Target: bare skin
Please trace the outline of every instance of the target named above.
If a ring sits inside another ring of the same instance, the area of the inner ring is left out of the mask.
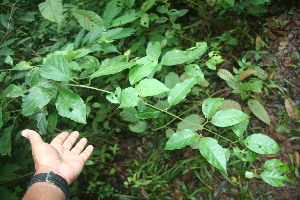
[[[82,170],[85,163],[91,154],[94,146],[90,145],[85,148],[87,142],[87,138],[83,138],[73,147],[75,143],[79,136],[79,132],[75,131],[70,134],[66,132],[61,133],[53,139],[50,144],[44,142],[41,137],[37,132],[31,130],[27,130],[22,131],[22,136],[26,138],[30,141],[32,148],[32,153],[35,165],[36,174],[43,173],[47,173],[51,171],[63,177],[67,181],[69,185],[78,177]],[[39,182],[34,184],[28,189],[23,198],[23,200],[64,200],[65,197],[62,191],[56,186],[46,182]]]

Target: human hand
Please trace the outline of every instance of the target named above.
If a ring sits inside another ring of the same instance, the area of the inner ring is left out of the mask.
[[[63,177],[67,181],[69,185],[78,177],[82,170],[85,163],[91,154],[94,146],[90,145],[84,150],[87,143],[87,139],[83,138],[72,148],[74,144],[79,136],[79,132],[75,131],[70,134],[66,132],[62,132],[54,138],[50,144],[45,143],[42,139],[40,135],[35,131],[26,129],[22,131],[22,136],[26,138],[30,141],[32,148],[32,153],[35,164],[36,174],[42,173],[46,173],[52,171],[57,174]]]

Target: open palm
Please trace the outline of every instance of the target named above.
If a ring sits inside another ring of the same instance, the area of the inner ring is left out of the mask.
[[[71,133],[63,132],[54,138],[50,144],[45,143],[37,132],[30,130],[24,130],[22,133],[23,136],[30,140],[32,148],[32,153],[34,160],[35,164],[36,174],[41,173],[46,173],[52,171],[57,174],[63,177],[70,184],[78,177],[82,170],[85,163],[91,154],[93,150],[93,146],[89,145],[86,149],[84,149],[87,143],[87,139],[83,138],[72,148],[79,136],[79,133],[76,131]]]

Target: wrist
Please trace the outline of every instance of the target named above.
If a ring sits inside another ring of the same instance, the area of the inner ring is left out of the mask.
[[[62,191],[63,193],[65,198],[68,199],[69,199],[70,193],[69,185],[65,179],[59,175],[54,173],[55,172],[51,171],[47,173],[40,173],[34,176],[30,181],[28,185],[28,188],[30,188],[36,184],[41,182],[48,183],[51,185],[56,187],[56,190],[59,189],[61,193]]]
[[[29,187],[23,199],[24,200],[28,200],[37,199],[36,197],[37,193],[41,199],[55,199],[64,200],[66,199],[65,195],[61,189],[51,183],[47,182],[37,182],[30,187]]]

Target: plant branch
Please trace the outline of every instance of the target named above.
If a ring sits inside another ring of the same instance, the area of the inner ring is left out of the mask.
[[[114,94],[114,92],[111,92],[107,90],[97,88],[85,85],[81,85],[69,84],[65,84],[65,85],[77,87],[86,88],[95,90],[110,94]]]

